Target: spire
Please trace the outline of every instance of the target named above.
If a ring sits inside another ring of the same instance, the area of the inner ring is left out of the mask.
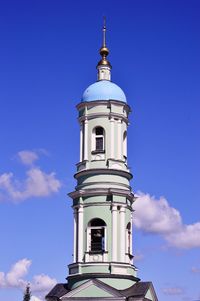
[[[106,19],[104,15],[103,20],[103,47],[106,47]]]
[[[100,49],[100,54],[102,58],[101,59],[98,63],[97,67],[98,71],[98,80],[110,80],[111,78],[111,76],[110,71],[112,67],[110,63],[107,59],[108,53],[109,55],[109,50],[106,45],[106,19],[104,16],[103,23],[103,37],[102,46]]]

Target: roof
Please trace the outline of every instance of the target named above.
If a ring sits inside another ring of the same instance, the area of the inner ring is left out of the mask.
[[[65,283],[66,284],[62,283],[57,283],[59,284],[56,284],[54,288],[47,294],[45,298],[54,297],[58,299],[70,291],[68,288],[67,284]]]
[[[102,289],[107,290],[111,293],[115,299],[123,300],[125,299],[129,301],[151,301],[151,300],[145,297],[149,289],[150,289],[154,297],[154,299],[152,300],[158,301],[157,297],[152,284],[151,282],[138,282],[134,284],[130,287],[126,289],[122,290],[119,290],[97,279],[93,279],[95,280],[90,280],[80,286],[79,289],[80,289],[82,285],[82,289],[90,283],[91,281],[99,287],[102,287]],[[70,289],[68,289],[67,284],[60,283],[55,286],[46,297],[47,300],[58,301],[62,299],[59,299],[68,293],[69,293],[67,300],[68,299],[73,299],[73,295],[71,295],[71,292],[78,289],[78,288],[75,289],[70,292]],[[100,298],[88,297],[87,296],[87,300],[92,300],[96,300]],[[82,297],[78,297],[80,298],[75,298],[78,300],[86,300]]]
[[[151,282],[138,282],[136,283],[132,286],[126,289],[121,291],[121,293],[127,297],[132,296],[144,296],[147,292],[149,288]]]
[[[119,291],[123,294],[123,295],[127,297],[129,301],[136,300],[143,298],[140,300],[148,300],[145,296],[147,293],[149,289],[151,289],[154,296],[154,300],[156,301],[158,300],[153,286],[152,282],[137,282],[132,286],[124,290]]]
[[[82,98],[82,102],[86,102],[98,100],[114,100],[121,101],[126,103],[126,97],[123,91],[119,86],[112,82],[108,80],[102,80],[98,81],[89,86],[84,92]]]

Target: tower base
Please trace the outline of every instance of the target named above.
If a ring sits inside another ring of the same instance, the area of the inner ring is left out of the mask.
[[[69,282],[64,284],[62,283],[57,284],[48,294],[46,297],[46,301],[67,301],[71,300],[76,301],[120,301],[124,300],[131,301],[158,301],[152,282],[144,282],[136,281],[136,279],[128,279],[133,282],[128,288],[124,289],[120,289],[121,283],[124,279],[120,277],[118,278],[112,277],[113,285],[115,286],[107,284],[109,278],[100,277],[90,274],[86,279],[82,279],[77,287],[70,289],[71,285]],[[118,282],[118,288],[115,287]],[[73,281],[70,278],[69,281]]]

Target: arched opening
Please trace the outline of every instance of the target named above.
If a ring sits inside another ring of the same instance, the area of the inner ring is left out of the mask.
[[[105,150],[105,129],[104,131],[103,127],[98,126],[94,128],[93,131],[92,151],[99,152],[104,152]]]
[[[127,252],[130,256],[131,252],[131,224],[130,221],[127,225],[126,229],[126,233],[127,247]]]
[[[126,130],[123,134],[123,155],[126,160],[127,157],[127,132]]]
[[[106,245],[105,247],[106,241],[106,224],[102,219],[96,218],[92,220],[91,220],[88,225],[88,244],[89,250],[87,251],[94,253],[101,253],[105,252]]]

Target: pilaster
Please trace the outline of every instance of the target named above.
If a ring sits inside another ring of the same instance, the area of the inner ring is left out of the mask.
[[[125,262],[125,244],[126,246],[125,237],[126,237],[125,232],[126,234],[125,229],[125,207],[121,206],[120,209],[119,213],[120,225],[120,252],[119,254],[120,262]]]
[[[87,117],[84,121],[84,160],[88,160],[88,120]]]
[[[78,209],[74,208],[74,249],[73,258],[73,262],[76,262],[77,260],[77,210]]]
[[[80,204],[78,210],[78,262],[82,262],[83,260],[83,206],[84,205]]]
[[[117,261],[117,207],[116,205],[112,205],[112,261],[115,262]]]

